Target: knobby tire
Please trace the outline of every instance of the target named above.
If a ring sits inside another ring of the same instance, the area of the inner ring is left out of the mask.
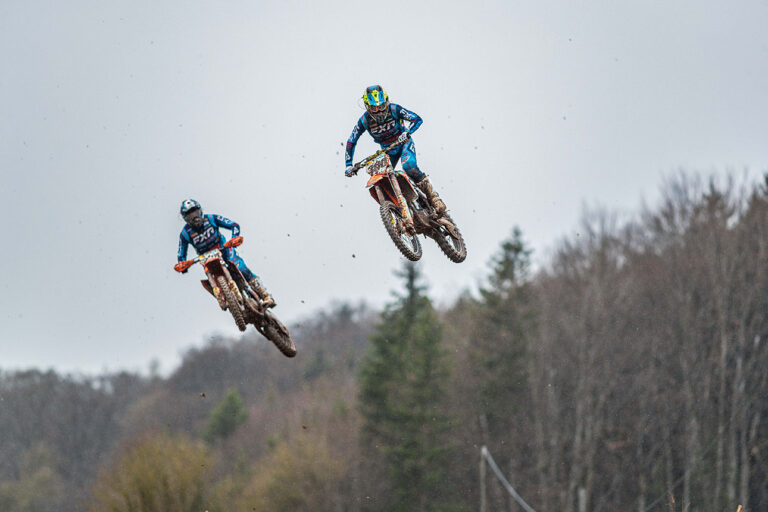
[[[267,312],[263,326],[260,332],[268,339],[287,357],[294,357],[297,353],[297,348],[287,329],[272,313]]]
[[[465,243],[458,227],[450,216],[447,213],[442,215],[452,223],[458,235],[458,239],[454,238],[450,233],[446,227],[442,226],[433,237],[444,254],[452,261],[456,263],[462,262],[466,259],[467,251]]]
[[[405,243],[398,232],[397,224],[402,224],[399,208],[390,201],[385,201],[380,207],[380,215],[385,228],[393,242],[400,252],[408,259],[412,261],[418,261],[422,255],[422,250],[420,242],[416,235],[410,235],[411,248]],[[393,223],[393,218],[397,220]]]
[[[231,289],[228,282],[224,276],[217,276],[217,282],[222,293],[223,293],[227,303],[228,308],[237,326],[240,331],[245,331],[247,326],[242,309],[240,307],[235,294]]]

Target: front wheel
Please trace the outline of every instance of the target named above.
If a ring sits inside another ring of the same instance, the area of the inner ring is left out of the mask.
[[[443,214],[443,218],[447,219],[453,226],[453,234],[446,226],[442,225],[435,231],[433,237],[444,254],[452,261],[456,263],[462,262],[466,259],[467,251],[463,238],[456,224],[448,214]]]
[[[287,329],[272,313],[267,311],[265,317],[263,325],[259,328],[259,332],[272,342],[286,357],[294,357],[297,353],[297,348]]]
[[[399,209],[396,205],[386,200],[380,207],[380,213],[382,221],[387,232],[396,246],[405,257],[412,261],[418,261],[422,255],[422,250],[420,242],[416,235],[410,235],[406,232]]]
[[[240,331],[245,331],[247,326],[242,309],[233,290],[230,288],[229,283],[224,276],[221,275],[216,277],[217,283],[226,300],[228,310],[229,310],[237,326]]]

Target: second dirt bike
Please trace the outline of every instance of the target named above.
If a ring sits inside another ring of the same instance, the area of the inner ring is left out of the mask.
[[[272,342],[286,357],[294,357],[297,352],[296,346],[287,329],[268,308],[264,306],[258,295],[249,285],[236,265],[232,264],[226,260],[220,249],[216,248],[200,255],[193,259],[179,262],[173,267],[177,272],[184,272],[196,263],[201,263],[207,278],[201,281],[203,287],[216,298],[221,309],[229,311],[240,331],[245,331],[248,323],[252,324],[262,335]],[[243,244],[243,237],[237,237],[233,238],[225,243],[223,248],[233,248]]]
[[[366,185],[372,197],[379,205],[380,215],[385,228],[395,245],[406,258],[413,261],[419,260],[422,255],[422,249],[418,234],[422,234],[434,239],[442,251],[451,261],[459,263],[465,260],[467,253],[466,246],[459,230],[452,218],[446,213],[441,215],[437,213],[425,194],[414,184],[405,172],[399,169],[395,170],[387,153],[405,141],[400,141],[376,152],[353,166],[351,171],[354,175],[362,168],[367,167],[370,178]]]

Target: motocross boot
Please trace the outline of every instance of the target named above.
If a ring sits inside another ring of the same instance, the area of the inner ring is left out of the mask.
[[[264,307],[267,308],[271,308],[276,306],[276,303],[271,295],[265,288],[256,278],[252,278],[249,282],[250,286],[254,290],[261,300]]]
[[[432,186],[428,178],[424,177],[423,179],[416,184],[426,195],[430,203],[435,210],[438,215],[442,215],[446,210],[446,206]]]

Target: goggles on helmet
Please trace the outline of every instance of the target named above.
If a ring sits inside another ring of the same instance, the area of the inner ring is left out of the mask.
[[[370,115],[378,121],[383,122],[386,118],[388,114],[389,103],[388,101],[380,105],[366,105],[368,111]]]
[[[388,102],[382,103],[384,104],[373,106],[375,105],[368,105],[367,107],[369,112],[373,114],[380,114],[385,112],[388,106]]]
[[[202,221],[202,210],[199,208],[194,208],[183,214],[184,221],[190,224],[200,224]]]

